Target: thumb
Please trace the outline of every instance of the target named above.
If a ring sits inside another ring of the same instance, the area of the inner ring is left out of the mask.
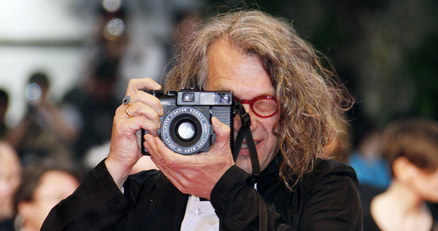
[[[212,150],[216,150],[225,148],[230,147],[230,136],[231,128],[217,119],[218,118],[214,117],[211,119],[216,138],[214,144],[212,145],[210,149]]]

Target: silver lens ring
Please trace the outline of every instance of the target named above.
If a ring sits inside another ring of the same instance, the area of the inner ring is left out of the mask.
[[[208,142],[210,137],[211,131],[210,133],[211,128],[209,120],[202,112],[195,108],[191,107],[179,107],[169,112],[162,122],[161,133],[161,138],[168,148],[175,152],[182,154],[193,154],[199,152]],[[173,120],[180,116],[185,114],[190,115],[196,119],[201,125],[200,131],[201,130],[200,138],[192,145],[188,147],[183,146],[178,144],[172,137],[171,132],[176,132],[171,130],[171,124]]]

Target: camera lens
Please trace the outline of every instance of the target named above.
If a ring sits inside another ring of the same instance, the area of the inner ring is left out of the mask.
[[[203,149],[204,146],[209,145],[209,140],[211,133],[211,127],[208,118],[204,115],[208,115],[208,107],[207,107],[201,111],[199,109],[192,107],[178,107],[168,113],[163,119],[160,134],[161,138],[168,147],[175,152],[182,154],[191,154],[196,153]]]
[[[36,83],[31,83],[27,85],[26,88],[25,92],[27,100],[30,101],[36,101],[40,98],[42,94],[42,90],[40,86]]]
[[[196,135],[195,125],[190,121],[182,121],[178,126],[177,124],[176,132],[177,136],[182,140],[187,141],[192,140]]]
[[[202,126],[198,118],[196,118],[193,114],[187,113],[183,113],[173,118],[169,126],[170,136],[175,144],[182,147],[189,147],[194,145],[198,142],[201,137],[202,131]]]

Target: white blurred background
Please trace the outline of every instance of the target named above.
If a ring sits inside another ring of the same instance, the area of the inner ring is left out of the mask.
[[[11,99],[5,122],[11,127],[15,126],[24,114],[26,101],[24,94],[24,89],[30,75],[36,71],[46,72],[51,82],[50,95],[56,103],[65,93],[84,78],[83,74],[90,51],[88,44],[92,42],[98,24],[96,17],[99,8],[104,3],[110,7],[121,2],[117,0],[89,0],[0,0],[0,87],[7,90]],[[130,26],[126,28],[130,34],[130,40],[132,53],[129,66],[124,68],[123,78],[140,77],[151,77],[159,79],[167,59],[162,41],[168,41],[170,37],[171,12],[177,8],[197,6],[198,1],[188,0],[133,0],[124,2],[129,11]]]

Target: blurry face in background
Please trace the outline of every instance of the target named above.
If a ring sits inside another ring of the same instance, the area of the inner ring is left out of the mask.
[[[78,187],[79,183],[76,178],[64,172],[58,171],[48,171],[40,178],[40,183],[35,190],[32,201],[28,202],[20,202],[18,206],[18,212],[23,220],[23,228],[27,231],[36,231],[40,229],[44,220],[52,208],[63,199],[70,195]]]
[[[0,143],[0,219],[6,217],[12,216],[12,200],[13,194],[19,184],[20,180],[20,169],[21,169],[19,161],[14,150],[8,145]]]
[[[1,204],[6,201],[10,201],[9,200],[12,196],[13,192],[17,187],[19,185],[20,179],[20,174],[19,167],[16,163],[8,161],[4,161],[4,160],[8,160],[10,159],[0,157],[0,202]]]
[[[431,172],[418,168],[415,167],[416,169],[414,174],[417,175],[413,178],[416,179],[412,181],[411,185],[414,191],[424,200],[431,202],[438,203],[438,169],[435,170]]]
[[[4,162],[4,164],[0,162],[0,205],[4,203],[9,201],[12,196],[12,194],[15,189],[18,185],[19,181],[19,173],[14,170],[9,167],[11,166],[6,166],[8,162]],[[0,160],[4,160],[1,157]],[[2,206],[0,206],[0,208],[2,208]]]

